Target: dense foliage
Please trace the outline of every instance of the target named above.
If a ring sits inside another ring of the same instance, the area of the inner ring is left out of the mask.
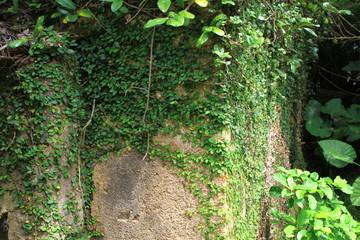
[[[290,109],[300,109],[299,101],[306,95],[308,63],[316,59],[317,48],[315,38],[324,32],[322,27],[332,20],[331,16],[342,12],[327,2],[273,1],[209,2],[205,0],[190,2],[185,1],[127,2],[116,0],[103,2],[59,0],[45,3],[34,1],[22,1],[2,2],[0,6],[4,16],[20,25],[30,21],[34,25],[16,26],[31,31],[8,43],[8,47],[27,50],[30,58],[13,74],[7,74],[6,87],[1,90],[0,115],[1,136],[0,141],[2,180],[16,183],[19,175],[21,185],[9,184],[2,190],[13,194],[19,208],[26,217],[23,222],[25,232],[37,238],[68,239],[88,239],[102,233],[93,228],[94,219],[88,216],[93,188],[91,180],[92,167],[112,152],[119,153],[135,148],[150,157],[158,156],[173,163],[188,182],[188,187],[199,201],[198,210],[187,215],[199,214],[203,220],[201,228],[205,239],[254,239],[257,231],[262,199],[265,195],[263,168],[270,145],[267,138],[273,122],[282,118],[284,132],[290,138],[295,125]],[[172,146],[164,146],[152,140],[154,136],[160,134],[180,135],[184,139],[203,149],[205,154],[185,153]],[[73,189],[67,192],[68,201],[61,207],[56,197],[66,180],[71,181]],[[228,207],[225,211],[211,200],[218,194],[224,194]],[[227,180],[228,186],[218,186],[214,180],[217,176]],[[227,234],[219,230],[226,224],[232,226]],[[81,210],[86,213],[83,220]]]

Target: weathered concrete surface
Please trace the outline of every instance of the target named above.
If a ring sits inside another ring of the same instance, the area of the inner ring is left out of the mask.
[[[186,210],[195,210],[198,204],[191,193],[185,188],[182,178],[176,175],[175,171],[165,163],[158,159],[148,161],[142,160],[143,156],[135,151],[131,151],[120,157],[112,157],[110,160],[97,164],[94,169],[93,180],[97,190],[94,194],[92,206],[92,216],[98,219],[98,227],[103,230],[105,234],[103,239],[110,240],[197,240],[203,239],[200,232],[197,228],[200,220],[197,216],[187,217],[185,214]]]

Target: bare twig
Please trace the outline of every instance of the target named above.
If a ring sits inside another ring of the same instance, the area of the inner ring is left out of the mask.
[[[340,87],[331,81],[322,74],[320,73],[318,74],[324,78],[322,79],[324,79],[330,83],[332,85],[338,89],[346,93],[356,96],[360,96],[360,94],[353,93],[346,90]]]
[[[153,52],[154,42],[155,32],[156,28],[154,26],[151,39],[150,52],[149,67],[149,71],[148,85],[147,94],[147,99],[143,117],[142,119],[144,126],[145,124],[145,120],[147,112],[149,108],[150,94],[151,87],[152,73],[153,56]],[[147,133],[147,147],[146,152],[143,158],[143,160],[147,157],[149,150],[149,145],[150,141],[149,130]]]
[[[132,17],[128,20],[127,20],[125,24],[127,24],[133,20],[135,18],[136,18],[137,15],[141,12],[145,5],[146,5],[147,1],[144,2],[144,3],[138,10],[133,17]]]
[[[332,72],[322,67],[319,67],[320,69],[328,73],[341,78],[352,81],[360,81],[360,80],[352,78],[346,77],[342,75]]]

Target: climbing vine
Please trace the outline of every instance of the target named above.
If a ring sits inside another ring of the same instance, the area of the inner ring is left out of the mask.
[[[101,229],[92,227],[96,220],[88,214],[94,189],[92,181],[93,166],[113,152],[122,153],[130,149],[136,149],[151,158],[159,157],[172,163],[186,180],[186,185],[200,202],[196,212],[186,211],[187,215],[199,214],[203,220],[200,226],[205,239],[255,239],[264,184],[263,170],[264,160],[269,152],[268,134],[276,115],[276,107],[281,108],[284,132],[293,130],[290,106],[299,109],[298,101],[305,96],[307,75],[309,71],[308,63],[316,59],[316,37],[322,34],[323,19],[340,12],[328,3],[319,1],[307,4],[302,1],[274,1],[270,4],[266,1],[219,2],[195,1],[201,8],[189,9],[194,3],[179,1],[177,8],[170,0],[137,4],[115,0],[104,2],[57,0],[47,4],[54,18],[61,17],[61,24],[54,23],[44,12],[44,3],[13,1],[13,6],[7,6],[1,10],[8,15],[15,14],[22,8],[39,10],[33,20],[35,28],[30,35],[10,42],[9,47],[28,47],[29,58],[20,70],[7,76],[11,83],[0,93],[5,97],[0,100],[1,128],[0,144],[2,173],[1,180],[12,182],[2,190],[13,194],[17,207],[24,213],[23,230],[36,238],[65,239],[86,239],[102,235]],[[159,134],[177,136],[203,150],[200,154],[185,152],[178,146],[165,145],[152,140]],[[227,224],[233,227],[224,234],[220,229]],[[212,201],[215,196],[222,196],[220,203]],[[61,204],[57,195],[64,197],[67,201]],[[218,184],[217,179],[222,179],[227,185]],[[160,9],[160,13],[153,10],[154,5]],[[229,205],[228,209],[223,208],[224,201]]]

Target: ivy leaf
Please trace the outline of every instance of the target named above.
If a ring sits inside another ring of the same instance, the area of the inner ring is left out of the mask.
[[[287,187],[288,187],[287,177],[282,173],[275,173],[273,176],[274,180],[275,180],[281,184]]]
[[[349,163],[353,163],[354,159],[356,159],[357,155],[355,149],[350,145],[344,142],[337,140],[323,140],[318,142],[323,151],[325,159],[331,164],[339,168],[345,167]]]
[[[169,8],[171,4],[171,0],[158,0],[157,4],[159,8],[162,12],[166,12]]]
[[[207,7],[208,3],[208,1],[206,0],[195,0],[195,3],[201,7]]]
[[[34,28],[33,36],[35,37],[38,36],[39,33],[42,32],[44,27],[43,26],[44,21],[45,17],[44,16],[40,16],[38,19]]]
[[[123,4],[123,0],[113,0],[111,6],[111,11],[114,12],[115,12],[120,9]]]
[[[56,0],[57,3],[63,7],[71,10],[75,10],[76,9],[76,5],[70,0]]]
[[[28,41],[28,39],[24,38],[19,38],[21,39],[14,40],[8,43],[8,47],[11,48],[15,48],[25,45]]]
[[[77,14],[82,17],[91,18],[92,16],[92,12],[90,10],[86,9],[82,9],[78,11]]]
[[[352,204],[352,205],[356,206],[360,206],[360,177],[358,177],[355,181],[352,186],[353,188],[353,192],[350,196],[350,197]]]
[[[66,16],[66,20],[69,22],[75,22],[77,20],[78,16],[79,15],[73,14],[69,14],[67,15]]]
[[[144,26],[144,28],[148,28],[158,25],[164,24],[168,19],[169,18],[157,18],[155,19],[149,20]]]
[[[216,26],[221,25],[218,23],[220,23],[227,20],[228,18],[228,16],[222,13],[220,14],[219,14],[212,19],[214,20],[212,20],[210,25],[212,26]]]

